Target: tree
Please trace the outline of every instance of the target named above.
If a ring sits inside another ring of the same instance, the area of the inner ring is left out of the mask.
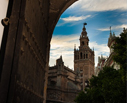
[[[115,54],[113,58],[115,62],[116,61],[119,65],[120,63],[121,68],[126,68],[127,62],[126,63],[127,57],[126,58],[127,52],[127,50],[126,52],[127,48],[127,32],[122,32],[124,33],[121,33],[119,37],[116,37],[114,46],[113,47]]]
[[[89,89],[85,89],[86,93],[82,92],[78,95],[76,99],[75,98],[76,103],[125,103],[126,100],[125,95],[126,95],[125,90],[126,88],[123,82],[122,83],[121,75],[119,71],[120,70],[116,70],[112,67],[104,67],[102,71],[99,73],[98,77],[94,76],[90,79],[90,85]]]
[[[122,75],[122,78],[123,82],[127,81],[127,80],[124,79],[126,79],[127,69],[127,32],[124,28],[124,32],[119,35],[121,36],[117,37],[116,37],[115,41],[115,45],[113,47],[115,54],[113,57],[114,61],[118,63],[120,66],[120,71]]]

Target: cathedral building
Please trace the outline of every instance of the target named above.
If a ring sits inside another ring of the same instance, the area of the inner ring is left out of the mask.
[[[99,76],[98,75],[101,70],[103,70],[103,68],[106,60],[105,56],[104,58],[102,54],[101,56],[98,56],[98,61],[97,66],[95,70],[95,76]]]
[[[115,41],[116,37],[114,31],[112,35],[111,28],[110,26],[110,34],[108,40],[107,46],[109,47],[110,51],[110,52],[109,56],[105,62],[104,66],[111,66],[109,67],[113,66],[115,70],[116,68],[116,70],[120,69],[120,65],[118,65],[115,61],[114,63],[113,57],[115,54],[115,53],[112,47],[113,47],[114,44],[115,46]],[[124,32],[124,31],[123,30],[123,32]]]
[[[110,53],[109,51],[109,56],[106,58],[101,55],[101,58],[99,55],[98,60],[98,64],[96,68],[95,75],[97,76],[102,69],[103,71],[103,67],[108,66],[108,67],[112,67],[117,70],[120,69],[120,65],[113,60],[113,55],[114,57],[115,53],[112,47],[117,43],[115,41],[116,37],[114,31],[112,34],[111,30],[111,26],[110,28],[110,32],[107,45],[109,47]],[[126,33],[127,31],[127,29],[123,28],[123,33]]]
[[[87,84],[88,82],[88,81],[94,74],[94,51],[90,49],[89,44],[89,39],[87,35],[86,29],[85,27],[86,23],[85,23],[79,41],[80,39],[80,43],[79,50],[77,50],[75,46],[74,51],[74,70],[72,70],[69,68],[65,66],[61,55],[56,61],[56,65],[49,67],[48,76],[47,96],[47,103],[75,103],[74,100],[78,94],[81,90],[84,90],[86,82]]]
[[[47,102],[45,103],[75,103],[74,100],[80,91],[81,90],[81,86],[80,85],[81,81],[79,77],[77,72],[75,72],[69,68],[65,66],[63,61],[62,56],[59,56],[61,57],[56,60],[56,65],[55,65],[51,67],[49,67],[48,78],[47,96]]]
[[[80,73],[80,78],[82,82],[81,81],[81,85],[80,83],[82,89],[86,88],[85,87],[85,82],[92,77],[93,74],[94,76],[94,64],[95,66],[94,59],[94,50],[91,50],[89,46],[89,38],[88,38],[86,30],[85,25],[87,25],[85,22],[84,24],[81,35],[80,36],[80,40],[79,38],[80,44],[79,49],[76,49],[76,45],[74,48],[74,70],[75,72],[79,71]]]

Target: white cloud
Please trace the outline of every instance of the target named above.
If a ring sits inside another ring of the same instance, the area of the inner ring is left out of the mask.
[[[81,10],[86,11],[86,10],[89,11],[106,11],[119,9],[120,10],[127,10],[127,0],[114,0],[116,1],[112,0],[80,0],[78,1],[70,7],[70,9],[76,7]]]
[[[74,16],[70,16],[66,18],[61,18],[63,21],[68,22],[72,22],[77,21],[84,20],[92,16],[90,15],[86,15],[88,16],[80,16],[78,17]]]
[[[57,58],[58,59],[60,56],[61,54],[63,57],[64,62],[66,66],[69,66],[72,70],[73,66],[73,54],[74,44],[79,45],[78,43],[79,35],[77,34],[73,34],[71,35],[62,36],[64,35],[54,36],[52,39],[51,44],[50,59],[50,63],[49,63],[51,66],[55,64]]]
[[[127,24],[124,24],[120,25],[116,25],[111,27],[112,30],[123,29],[124,27],[127,28]],[[109,31],[110,30],[109,27],[105,27],[107,28],[101,28],[97,30],[104,31]]]
[[[60,23],[59,23],[55,26],[60,27],[58,26],[63,26],[64,24],[71,23],[71,25],[69,26],[77,25],[79,22],[80,21],[84,20],[90,17],[94,17],[90,15],[85,15],[87,16],[71,16],[64,18],[59,18],[64,22]]]
[[[55,36],[53,37],[51,42],[50,61],[50,66],[53,66],[55,64],[56,60],[57,59],[61,56],[59,55],[62,55],[63,59],[65,65],[71,67],[69,68],[74,68],[73,65],[74,65],[73,63],[74,57],[73,59],[74,55],[73,53],[74,47],[74,45],[75,43],[78,49],[79,43],[79,35],[73,34],[74,35],[64,36]],[[95,51],[95,63],[97,66],[98,56],[101,55],[108,56],[109,52],[109,47],[108,49],[107,44],[100,44],[100,45],[95,42],[90,42],[90,47],[94,48],[92,47],[94,47]]]
[[[95,42],[90,42],[90,47],[94,47],[95,51],[94,49],[95,53],[95,64],[97,67],[98,60],[98,56],[102,55],[105,56],[109,56],[109,49],[107,45],[108,44],[98,44]]]

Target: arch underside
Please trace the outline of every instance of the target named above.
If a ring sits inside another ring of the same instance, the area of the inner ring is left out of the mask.
[[[45,103],[46,101],[47,78],[49,58],[50,47],[50,43],[52,36],[53,31],[62,13],[72,4],[78,0],[9,0],[9,4],[12,10],[8,10],[7,16],[10,20],[10,24],[3,30],[7,31],[3,33],[3,35],[7,35],[6,37],[7,41],[4,45],[4,50],[1,49],[1,52],[4,52],[3,61],[2,65],[1,63],[0,65],[1,69],[0,74],[0,103],[13,103],[11,102],[18,103],[41,103]]]

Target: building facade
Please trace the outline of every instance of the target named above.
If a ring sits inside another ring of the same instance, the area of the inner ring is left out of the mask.
[[[116,63],[113,59],[113,57],[115,54],[115,53],[112,47],[113,47],[114,44],[115,46],[115,41],[116,37],[114,32],[112,35],[111,28],[110,26],[110,34],[108,40],[107,46],[108,46],[110,50],[109,57],[106,58],[102,56],[100,57],[98,57],[98,64],[95,71],[95,75],[97,76],[101,69],[102,71],[103,69],[103,67],[106,66],[111,66],[109,67],[113,66],[113,68],[117,70],[120,69],[120,65]],[[127,31],[127,29],[123,28],[123,33],[126,33]]]
[[[81,35],[80,36],[80,40],[79,38],[80,44],[79,49],[76,49],[76,45],[74,48],[74,70],[75,72],[79,71],[80,72],[80,76],[79,74],[81,81],[81,85],[80,83],[82,90],[85,88],[85,81],[86,81],[92,77],[93,74],[94,76],[94,64],[95,66],[94,59],[94,50],[91,50],[89,46],[89,39],[87,35],[86,29],[85,27],[86,23],[84,23],[84,24]]]
[[[74,103],[74,100],[80,91],[81,89],[80,84],[81,82],[79,76],[77,72],[75,72],[64,65],[64,63],[62,59],[62,55],[60,58],[56,60],[56,65],[49,68],[48,77],[48,82],[47,97],[47,103]]]
[[[115,70],[116,68],[116,70],[120,69],[120,67],[115,61],[114,63],[113,57],[115,54],[115,53],[112,47],[113,47],[114,44],[115,46],[115,41],[116,37],[114,31],[112,35],[111,28],[110,26],[110,34],[108,39],[108,43],[107,46],[109,47],[110,51],[109,57],[107,58],[104,64],[104,66],[111,66],[109,67],[113,66]]]
[[[99,73],[102,69],[103,71],[104,64],[106,60],[106,58],[101,55],[101,56],[98,57],[98,63],[96,68],[95,69],[95,74],[97,77]]]

